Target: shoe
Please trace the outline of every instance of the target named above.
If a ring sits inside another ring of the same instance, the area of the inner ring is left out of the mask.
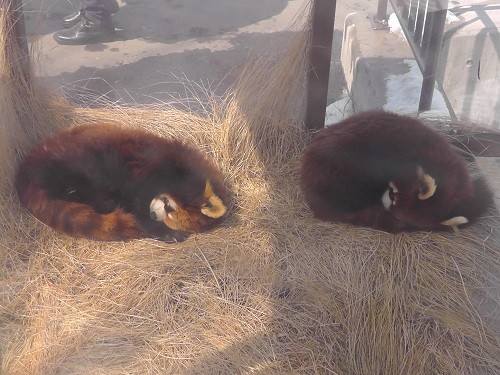
[[[92,21],[84,17],[74,26],[68,29],[60,30],[54,33],[54,38],[57,43],[67,45],[80,45],[112,41],[115,34],[115,30],[111,23],[106,25],[98,21]]]
[[[75,11],[69,15],[63,18],[63,22],[64,28],[69,28],[75,25],[79,22],[85,17],[85,8],[84,10],[83,7],[78,10]],[[109,11],[111,15],[116,14],[119,10],[119,6],[118,2],[115,0],[110,3],[109,5]]]

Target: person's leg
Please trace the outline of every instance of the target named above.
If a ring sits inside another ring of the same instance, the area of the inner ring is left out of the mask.
[[[80,8],[74,11],[74,12],[63,18],[63,24],[65,28],[69,28],[81,21],[85,14],[84,8],[80,6]]]
[[[63,22],[65,29],[73,26],[77,23],[84,17],[85,13],[85,8],[88,1],[84,1],[74,12],[63,18]],[[111,15],[116,14],[119,10],[119,5],[117,0],[107,0],[103,2]],[[96,16],[99,17],[99,14]]]
[[[110,0],[82,0],[82,8],[77,16],[76,14],[74,19],[77,23],[69,29],[57,31],[54,35],[54,39],[60,44],[85,44],[108,41],[112,39],[115,30],[111,18],[111,4]]]
[[[107,26],[112,25],[111,12],[109,6],[109,1],[105,0],[82,0],[82,8],[84,9],[86,18],[93,22],[98,21],[103,25]]]

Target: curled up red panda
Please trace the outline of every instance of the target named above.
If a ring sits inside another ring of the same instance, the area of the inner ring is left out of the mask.
[[[184,241],[190,233],[208,230],[221,222],[226,215],[228,194],[223,184],[220,171],[197,150],[179,140],[164,138],[140,129],[123,127],[111,124],[96,124],[75,127],[48,138],[29,152],[19,165],[16,177],[16,189],[21,203],[38,219],[59,232],[75,237],[81,237],[99,240],[126,240],[145,237],[155,238],[168,242]]]
[[[493,204],[493,195],[482,176],[472,176],[465,161],[444,136],[426,126],[420,119],[381,111],[368,111],[353,116],[318,132],[303,154],[300,181],[301,189],[306,202],[316,217],[326,221],[338,221],[393,232],[416,230],[444,230],[468,224],[480,217]]]

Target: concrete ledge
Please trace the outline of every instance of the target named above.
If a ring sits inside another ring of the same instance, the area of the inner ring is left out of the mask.
[[[345,18],[341,57],[341,61],[350,95],[353,101],[353,105],[356,112],[370,109],[381,108],[387,103],[386,80],[389,75],[395,72],[404,73],[403,61],[412,57],[412,53],[409,47],[397,40],[396,36],[389,33],[385,30],[373,30],[369,18],[360,13],[351,13]]]
[[[408,44],[401,37],[386,30],[374,30],[368,17],[360,12],[347,15],[344,26],[344,35],[341,54],[341,61],[350,95],[356,112],[372,109],[380,108],[401,113],[417,113],[422,81],[422,76]],[[444,99],[439,91],[435,90],[431,109],[440,111],[444,116],[449,114]]]

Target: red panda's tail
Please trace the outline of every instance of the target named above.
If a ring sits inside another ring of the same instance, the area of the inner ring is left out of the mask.
[[[464,216],[468,218],[469,221],[475,220],[477,218],[485,214],[490,207],[494,207],[494,195],[487,182],[485,178],[481,176],[477,177],[473,180],[474,190],[474,195],[473,199],[465,204],[465,209]]]
[[[136,220],[132,214],[127,213],[119,208],[108,214],[99,214],[91,207],[82,203],[59,200],[48,197],[45,190],[36,184],[28,184],[28,186],[18,186],[17,188],[19,197],[21,202],[36,218],[57,231],[75,237],[107,241],[132,239],[141,237],[141,230]]]

